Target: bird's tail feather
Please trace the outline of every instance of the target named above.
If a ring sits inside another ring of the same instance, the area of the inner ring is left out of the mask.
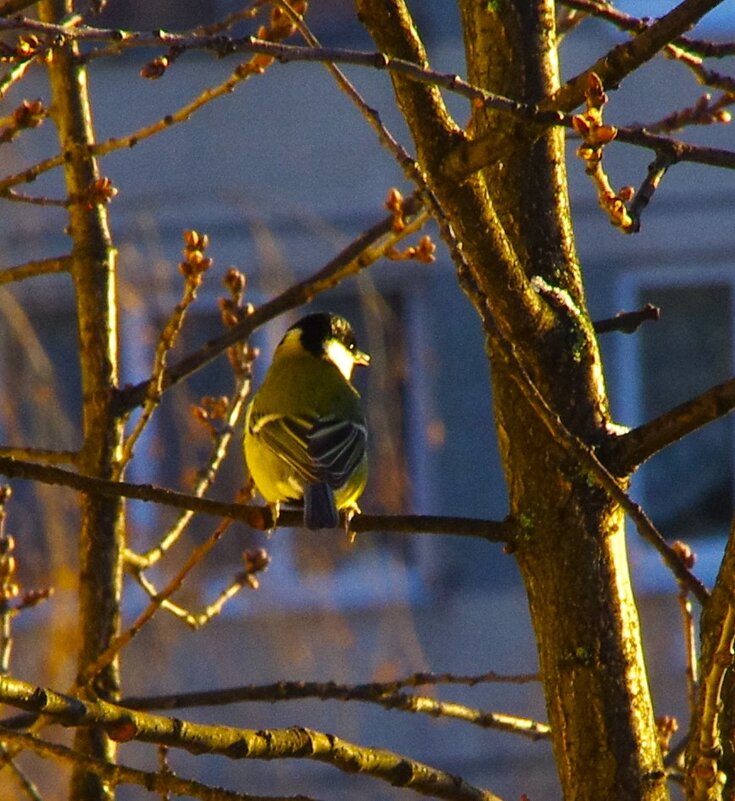
[[[339,516],[337,511],[332,487],[328,483],[307,484],[304,494],[304,525],[311,530],[320,529],[336,528],[339,524]]]

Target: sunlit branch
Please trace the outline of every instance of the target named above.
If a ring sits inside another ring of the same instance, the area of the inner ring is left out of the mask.
[[[37,787],[30,779],[16,762],[17,761],[11,759],[8,763],[9,769],[11,772],[11,776],[14,776],[22,791],[23,797],[31,801],[43,801],[43,797]],[[0,755],[3,759],[7,759],[7,752],[4,747],[0,747]]]
[[[687,763],[687,781],[692,801],[706,801],[721,796],[721,789],[726,779],[719,762],[723,755],[723,738],[732,736],[727,726],[723,726],[723,713],[731,713],[731,709],[726,709],[733,701],[723,698],[723,688],[727,672],[731,670],[735,643],[735,527],[731,527],[730,535],[712,595],[711,601],[704,613],[702,623],[703,636],[699,703],[690,732],[690,751]]]
[[[19,82],[24,76],[27,71],[34,62],[36,57],[30,57],[22,60],[15,64],[0,80],[0,101],[4,99],[7,93],[13,85]]]
[[[184,261],[180,263],[180,271],[185,279],[181,298],[172,311],[161,331],[154,352],[152,371],[145,400],[137,420],[128,436],[124,438],[121,454],[117,464],[113,478],[121,478],[128,463],[132,459],[135,445],[150,421],[161,400],[164,370],[168,362],[169,355],[176,342],[181,331],[189,309],[196,299],[203,277],[212,265],[212,259],[204,255],[209,239],[194,231],[186,231],[184,235],[185,245],[183,253]]]
[[[373,703],[390,710],[395,709],[438,717],[454,718],[480,727],[499,730],[536,740],[549,738],[550,730],[547,724],[532,720],[502,713],[487,712],[451,702],[444,702],[425,696],[399,692],[380,684],[348,685],[334,683],[302,682],[290,682],[286,681],[264,686],[254,686],[152,697],[130,697],[123,700],[121,705],[141,710],[168,710],[205,706],[216,706],[258,701],[269,702],[299,700],[307,698],[327,699]]]
[[[301,795],[277,796],[268,796],[245,794],[212,786],[193,780],[185,779],[170,771],[162,771],[150,772],[137,769],[118,763],[113,763],[91,757],[71,748],[45,740],[33,735],[9,730],[0,726],[0,739],[13,747],[31,752],[43,758],[52,759],[58,762],[82,767],[85,771],[95,774],[112,786],[127,785],[139,786],[166,797],[171,793],[204,801],[317,801],[317,799]]]
[[[59,199],[26,195],[11,189],[4,194],[3,198],[9,201],[47,207],[67,208],[69,205],[69,200],[65,199]]]
[[[30,261],[23,264],[7,268],[0,270],[0,285],[12,282],[21,281],[42,275],[55,274],[70,271],[72,264],[71,256],[65,255],[58,257],[53,257],[45,259]]]
[[[172,614],[194,630],[201,628],[222,612],[226,603],[236,596],[246,586],[253,588],[253,584],[248,575],[243,571],[221,592],[214,601],[210,603],[200,612],[194,613],[175,603],[168,598],[164,598],[161,608]],[[147,578],[142,570],[133,570],[133,577],[140,585],[152,600],[159,596],[159,591]]]
[[[390,784],[447,801],[498,801],[498,797],[490,791],[470,785],[459,777],[385,749],[364,747],[315,730],[296,726],[286,729],[253,730],[217,725],[208,725],[139,712],[107,702],[82,700],[14,679],[0,676],[0,701],[19,708],[46,716],[65,726],[100,726],[113,738],[162,744],[197,754],[219,755],[234,759],[263,759],[304,758],[322,762],[349,773],[359,772]]]
[[[735,379],[731,379],[723,383],[715,386],[692,399],[637,427],[624,434],[618,436],[601,450],[601,457],[616,475],[627,475],[652,456],[697,429],[726,415],[735,408]]]
[[[488,683],[528,684],[541,681],[538,673],[516,674],[504,674],[490,671],[482,674],[465,675],[450,673],[418,672],[396,680],[355,685],[341,685],[344,692],[339,691],[340,685],[332,681],[324,683],[297,681],[281,681],[267,685],[251,685],[212,691],[177,693],[154,696],[128,696],[121,704],[143,710],[163,709],[168,710],[203,705],[227,704],[245,701],[280,700],[309,697],[321,697],[326,693],[336,693],[333,697],[338,698],[353,691],[374,695],[391,694],[408,687],[447,685],[466,685],[470,687]]]
[[[59,465],[64,464],[73,465],[77,462],[79,455],[77,451],[58,451],[54,450],[19,446],[18,447],[6,446],[0,446],[0,457],[16,459],[22,461],[28,461],[46,465]]]

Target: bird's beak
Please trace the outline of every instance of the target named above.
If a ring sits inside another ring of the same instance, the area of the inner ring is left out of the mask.
[[[353,351],[354,362],[356,365],[369,366],[371,358],[369,354],[365,352],[358,350]]]

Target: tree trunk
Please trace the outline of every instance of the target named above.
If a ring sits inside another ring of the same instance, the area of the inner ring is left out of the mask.
[[[65,155],[65,177],[69,201],[69,232],[72,239],[73,275],[76,298],[83,400],[83,440],[78,469],[89,476],[111,478],[121,443],[122,425],[113,412],[113,402],[118,380],[116,310],[115,253],[111,243],[105,207],[93,195],[94,182],[99,178],[96,162],[86,150],[94,141],[85,69],[79,62],[75,44],[55,49],[49,68],[53,101],[53,118],[58,129],[61,150]],[[80,538],[80,564],[78,676],[82,674],[108,646],[118,630],[122,575],[123,507],[120,499],[83,496]],[[112,797],[113,791],[97,777],[77,768],[73,775],[70,796],[76,800],[95,801]],[[115,746],[100,729],[78,729],[74,746],[83,752],[108,761],[114,760]],[[113,661],[84,691],[114,701],[119,691],[118,665]],[[57,22],[72,12],[72,0],[40,0],[39,11],[42,21]]]
[[[398,102],[412,133],[429,188],[457,239],[451,242],[461,282],[485,324],[493,373],[497,433],[509,489],[511,514],[518,529],[516,553],[528,592],[559,773],[565,798],[602,801],[668,798],[642,652],[637,612],[629,581],[622,511],[549,432],[528,400],[530,379],[567,430],[591,448],[610,437],[608,405],[597,344],[586,308],[569,216],[562,129],[541,133],[529,123],[500,112],[474,108],[471,133],[460,130],[448,116],[438,90],[392,75]],[[461,0],[469,80],[482,88],[532,105],[558,88],[553,1],[487,3]],[[384,53],[426,65],[426,56],[402,0],[358,0],[359,14]],[[470,137],[489,139],[492,163],[461,181],[446,168]]]

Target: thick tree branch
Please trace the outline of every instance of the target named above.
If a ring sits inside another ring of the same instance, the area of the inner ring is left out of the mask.
[[[50,106],[64,162],[65,189],[69,203],[67,232],[71,238],[81,383],[82,443],[78,465],[84,474],[110,479],[123,435],[123,425],[112,406],[113,394],[118,385],[118,344],[116,280],[116,252],[111,239],[103,190],[105,182],[88,150],[95,139],[87,77],[79,61],[79,45],[66,41],[46,64],[52,99]],[[108,647],[118,628],[121,602],[124,537],[122,504],[119,498],[84,495],[80,500],[79,561],[77,667],[80,672]],[[115,746],[99,729],[77,729],[74,747],[92,756],[114,762]],[[81,770],[73,771],[70,794],[85,801],[108,801],[112,796],[96,776]],[[93,691],[102,698],[115,698],[119,689],[119,665],[114,661],[95,679]],[[74,15],[72,0],[39,0],[38,17],[52,23]]]
[[[267,759],[304,758],[323,762],[349,773],[360,772],[375,778],[425,795],[450,801],[499,801],[498,796],[487,790],[473,786],[458,777],[385,749],[360,746],[337,737],[314,730],[296,726],[287,729],[251,730],[218,725],[212,726],[138,712],[107,702],[82,700],[7,677],[0,677],[0,700],[10,705],[45,716],[64,726],[73,727],[100,726],[117,741],[136,741],[156,743],[198,754],[219,755],[234,759]]]
[[[626,433],[613,438],[600,448],[600,457],[615,475],[629,475],[633,470],[652,456],[695,430],[728,414],[735,408],[735,379],[731,379],[721,384],[716,385],[698,396],[639,426]]]
[[[142,485],[89,477],[55,467],[17,460],[11,457],[0,457],[0,473],[9,477],[68,487],[79,492],[106,497],[121,497],[160,504],[240,521],[261,531],[273,525],[269,508],[217,501],[146,484]],[[493,542],[506,543],[512,540],[514,533],[513,521],[492,521],[469,518],[413,515],[399,516],[357,514],[350,520],[350,533],[379,532],[441,534],[475,537]],[[303,525],[303,512],[281,509],[276,524],[280,527],[299,527]]]

